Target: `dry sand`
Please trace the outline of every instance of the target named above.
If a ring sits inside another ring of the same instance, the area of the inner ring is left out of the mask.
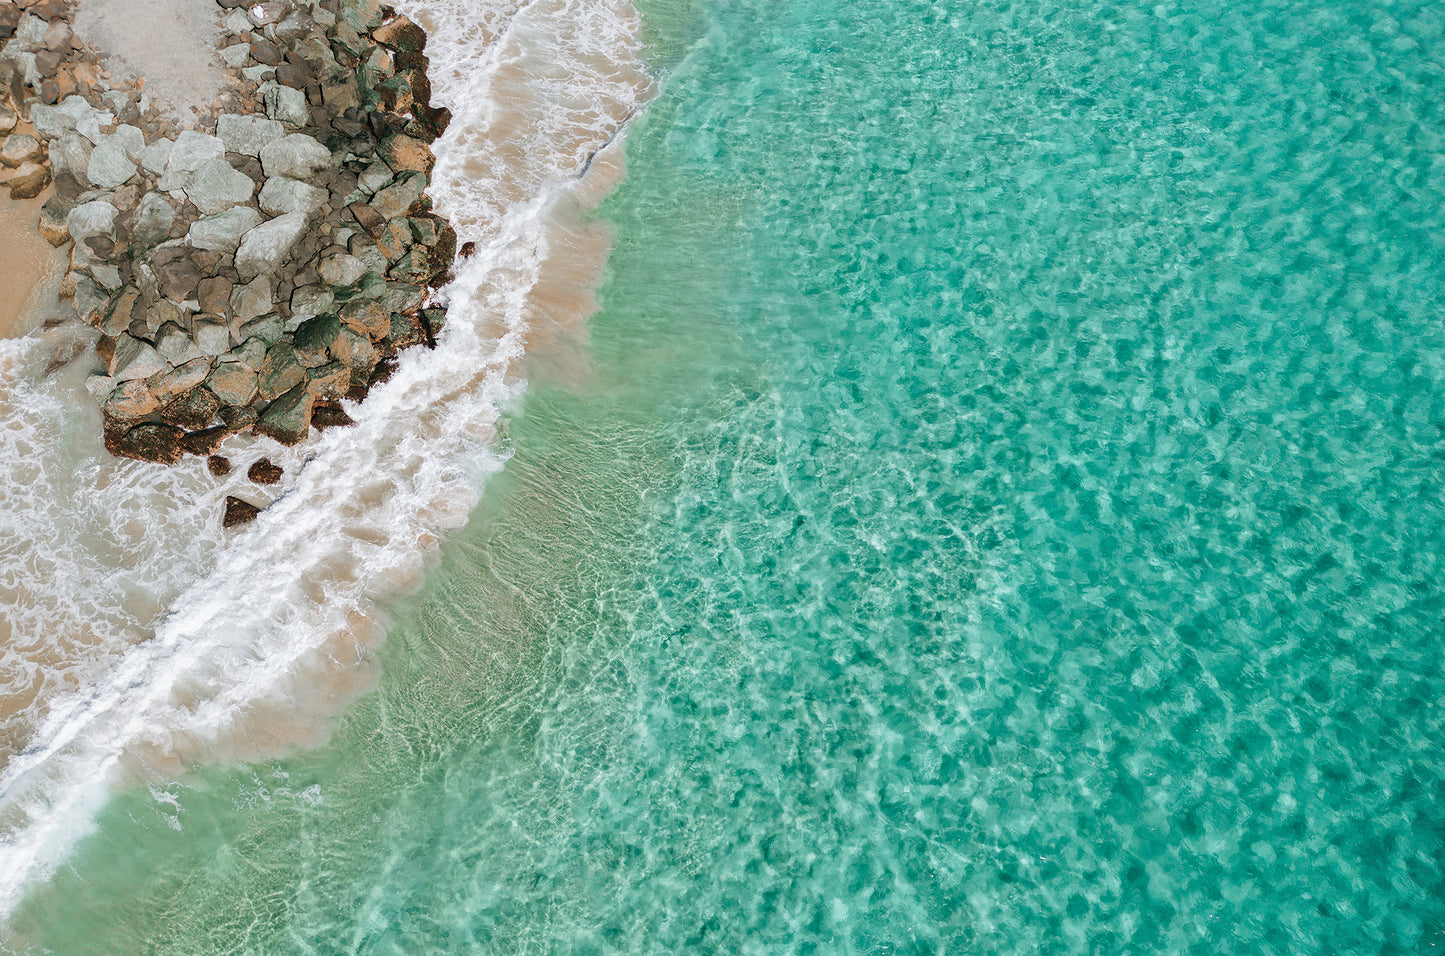
[[[40,323],[46,291],[63,273],[68,263],[66,251],[52,248],[36,229],[40,208],[49,192],[33,200],[15,201],[0,193],[0,337],[21,336]]]
[[[213,0],[81,0],[75,14],[74,27],[79,36],[103,53],[108,67],[117,75],[144,78],[144,90],[160,106],[168,107],[185,126],[194,121],[201,113],[209,111],[221,90],[225,74],[214,53],[220,36],[219,9]]]

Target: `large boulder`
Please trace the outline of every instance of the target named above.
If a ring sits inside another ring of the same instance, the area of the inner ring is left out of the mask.
[[[297,361],[308,368],[323,365],[330,360],[332,347],[336,342],[342,330],[341,321],[334,315],[322,315],[308,320],[297,327],[293,335],[293,348]]]
[[[179,366],[198,358],[203,354],[187,332],[178,325],[168,322],[158,332],[155,342],[155,349],[170,365]]]
[[[377,153],[394,172],[417,171],[428,174],[432,172],[435,162],[435,158],[430,147],[424,140],[399,133],[384,138],[376,147]]]
[[[240,362],[225,362],[215,367],[207,381],[207,386],[223,405],[246,405],[257,395],[257,373]]]
[[[217,137],[191,130],[180,132],[171,149],[158,184],[160,189],[167,191],[185,189],[194,173],[212,160],[224,158],[225,146]]]
[[[269,277],[260,275],[244,285],[235,286],[231,298],[231,310],[237,320],[251,319],[263,316],[273,311],[273,297]]]
[[[290,345],[284,341],[278,341],[267,350],[266,358],[259,372],[257,384],[258,392],[263,399],[273,401],[290,389],[302,383],[305,379],[305,373]]]
[[[264,117],[248,115],[224,114],[218,118],[216,133],[228,152],[237,153],[259,158],[262,149],[267,145],[285,136],[285,129],[279,121]]]
[[[278,216],[301,211],[309,216],[318,212],[328,202],[329,194],[327,190],[284,176],[274,176],[266,180],[258,198],[262,210],[271,215]]]
[[[249,202],[256,186],[249,177],[235,169],[223,157],[207,161],[194,172],[184,189],[188,199],[205,215],[214,215],[239,204]]]
[[[106,372],[119,382],[139,379],[145,379],[167,370],[169,366],[150,344],[123,332],[118,335]]]
[[[287,129],[298,129],[305,126],[311,119],[304,92],[271,82],[263,86],[263,100],[267,117],[283,124]]]
[[[272,274],[284,261],[305,230],[307,221],[304,213],[293,212],[268,221],[248,231],[242,238],[235,256],[235,267],[242,279],[248,281],[256,276]]]
[[[327,256],[317,267],[318,274],[326,282],[334,286],[341,287],[349,286],[357,282],[365,271],[363,264],[355,257],[342,253]]]
[[[135,427],[113,439],[108,436],[107,447],[114,454],[143,461],[166,464],[176,464],[184,456],[179,442],[183,434],[180,429],[165,424],[147,423]]]
[[[112,141],[104,141],[91,151],[85,171],[86,178],[95,186],[102,189],[116,189],[135,176],[137,172],[137,165],[130,160],[122,146]]]
[[[141,420],[152,414],[160,407],[160,403],[143,380],[136,379],[122,383],[102,401],[102,409],[107,419],[119,422],[132,422]]]
[[[351,386],[352,376],[350,369],[338,362],[331,362],[325,365],[309,369],[307,373],[307,388],[313,400],[338,401],[344,397]]]
[[[423,196],[427,183],[427,178],[423,173],[409,172],[398,177],[396,182],[377,193],[369,204],[374,211],[384,219],[393,219],[407,215],[412,206]]]
[[[266,176],[283,176],[294,179],[306,179],[331,165],[331,155],[329,150],[314,138],[304,134],[294,133],[265,145],[260,152],[260,159]]]
[[[397,51],[418,52],[425,47],[426,35],[423,29],[403,15],[399,15],[372,30],[372,39]]]
[[[378,359],[378,354],[369,336],[346,325],[341,330],[331,349],[332,356],[350,370],[352,385],[365,385]]]
[[[188,390],[172,400],[160,410],[159,416],[164,422],[189,431],[203,429],[209,426],[220,410],[221,402],[213,393],[202,385]]]
[[[191,299],[195,295],[201,276],[199,268],[186,249],[178,245],[159,247],[153,257],[150,266],[161,292],[166,298],[178,303]]]
[[[191,224],[187,235],[190,243],[195,248],[227,254],[235,253],[245,233],[261,224],[262,215],[249,205],[236,205],[215,215],[198,220]]]
[[[173,226],[176,214],[174,206],[162,193],[153,191],[143,196],[134,214],[131,229],[131,243],[142,249],[148,249],[167,239]]]
[[[330,311],[334,303],[334,293],[327,287],[319,283],[314,283],[294,289],[290,302],[293,321],[299,323]]]
[[[17,168],[27,162],[39,162],[44,155],[44,149],[38,139],[27,134],[13,134],[6,138],[0,148],[0,163],[10,168]]]
[[[50,184],[51,178],[50,170],[46,166],[32,162],[22,165],[9,182],[11,199],[26,200],[36,198]]]
[[[203,383],[210,369],[210,363],[207,358],[201,357],[149,379],[149,384],[159,400],[164,404],[180,394],[196,387]]]
[[[257,433],[270,437],[284,445],[294,445],[305,439],[309,430],[314,398],[306,383],[299,383],[272,402],[261,415],[254,428]]]

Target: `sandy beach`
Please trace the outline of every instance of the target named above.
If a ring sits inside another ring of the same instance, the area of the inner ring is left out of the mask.
[[[13,337],[24,334],[37,325],[41,318],[37,291],[44,281],[57,278],[64,270],[66,263],[66,252],[51,247],[38,231],[37,224],[40,209],[47,197],[48,192],[32,200],[18,201],[0,196],[0,263],[4,264],[0,277],[0,337]]]

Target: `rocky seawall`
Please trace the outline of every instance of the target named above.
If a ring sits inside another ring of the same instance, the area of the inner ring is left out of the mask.
[[[61,296],[94,332],[96,368],[86,385],[102,410],[107,448],[116,455],[173,464],[187,454],[212,455],[227,436],[248,430],[290,445],[304,440],[311,429],[348,424],[341,399],[359,400],[389,374],[399,349],[433,342],[446,314],[430,297],[450,276],[457,237],[425,195],[434,161],[429,144],[447,127],[449,113],[431,106],[423,30],[375,0],[219,1],[227,87],[213,110],[185,126],[146,94],[143,79],[114,79],[99,54],[75,35],[69,0],[0,2],[0,175],[14,198],[35,198],[50,189],[38,227],[54,246],[70,245],[70,265]]]

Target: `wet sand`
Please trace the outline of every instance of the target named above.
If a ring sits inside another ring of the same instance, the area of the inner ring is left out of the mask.
[[[32,200],[16,201],[0,194],[0,337],[13,337],[25,334],[40,323],[40,298],[47,280],[59,279],[68,261],[65,250],[52,248],[38,231],[37,224],[40,208],[48,196],[48,192]]]

